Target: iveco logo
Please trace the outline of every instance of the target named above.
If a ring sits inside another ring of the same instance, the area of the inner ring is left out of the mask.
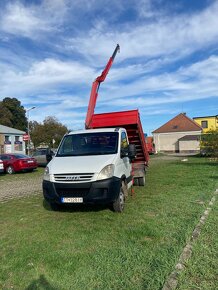
[[[70,180],[75,181],[80,179],[80,177],[78,176],[66,176],[65,178],[66,180]]]

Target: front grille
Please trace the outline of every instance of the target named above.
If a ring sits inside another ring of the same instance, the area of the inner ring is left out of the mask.
[[[55,183],[56,182],[73,183],[78,182],[82,182],[87,181],[85,182],[91,181],[94,175],[94,173],[77,173],[73,174],[54,174]]]
[[[87,189],[81,188],[56,188],[56,190],[57,194],[61,197],[84,197],[89,193],[89,189],[85,188]]]

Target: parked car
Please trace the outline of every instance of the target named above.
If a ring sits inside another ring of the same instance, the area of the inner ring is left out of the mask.
[[[4,170],[9,174],[12,174],[16,172],[23,171],[28,171],[30,172],[37,168],[38,165],[36,160],[33,158],[23,154],[10,153],[12,154],[0,154],[0,158],[3,162],[4,166]]]
[[[4,171],[4,164],[2,160],[0,158],[0,173],[3,173]]]
[[[39,148],[41,149],[37,149],[32,155],[36,160],[39,166],[46,166],[50,160],[48,156],[54,155],[55,153],[55,149],[43,148]]]

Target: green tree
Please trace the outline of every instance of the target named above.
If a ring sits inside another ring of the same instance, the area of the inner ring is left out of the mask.
[[[207,133],[206,134],[202,134],[201,139],[201,152],[202,152],[207,156],[211,156],[218,157],[218,129],[214,130],[211,130]]]
[[[19,99],[6,97],[3,100],[1,103],[4,108],[5,108],[5,112],[11,112],[9,113],[8,114],[8,119],[4,119],[3,117],[3,120],[5,123],[1,125],[6,125],[6,123],[11,127],[21,130],[26,131],[27,127],[27,123],[26,112],[24,108],[21,104],[22,103],[18,100]]]
[[[46,117],[42,124],[35,121],[34,122],[30,122],[30,131],[31,139],[35,147],[42,145],[50,147],[50,148],[58,146],[62,138],[68,131],[67,127],[58,121],[56,117],[50,116]]]
[[[0,102],[0,124],[5,126],[12,127],[12,123],[11,121],[12,117],[12,113],[4,106],[3,102]]]

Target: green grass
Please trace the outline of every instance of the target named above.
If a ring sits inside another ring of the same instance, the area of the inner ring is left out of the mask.
[[[193,248],[193,253],[191,258],[188,262],[185,271],[181,275],[179,279],[179,283],[178,290],[212,290],[217,289],[218,281],[218,244],[217,226],[218,222],[218,206],[217,200],[210,214],[206,223],[203,227],[199,239],[196,243]]]
[[[14,174],[1,173],[0,176],[0,182],[14,182],[14,181],[23,179],[23,180],[27,179],[29,180],[33,179],[38,176],[43,175],[45,167],[39,167],[32,172],[18,172]]]
[[[146,187],[135,187],[135,195],[128,198],[124,213],[116,214],[106,207],[76,207],[57,212],[52,212],[43,201],[42,196],[35,196],[11,201],[0,205],[1,234],[0,239],[0,289],[44,289],[131,289],[145,289],[154,290],[161,289],[167,276],[171,273],[179,256],[213,193],[217,185],[216,164],[203,159],[192,157],[188,162],[159,160],[153,157],[148,174]]]

